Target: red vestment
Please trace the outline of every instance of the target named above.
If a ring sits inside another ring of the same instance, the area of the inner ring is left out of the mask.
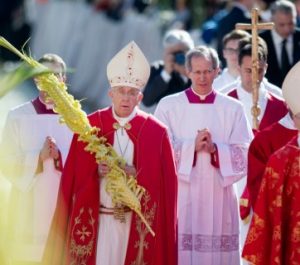
[[[137,114],[130,122],[131,128],[126,131],[134,145],[134,165],[136,169],[138,184],[144,187],[147,191],[141,202],[143,213],[155,233],[155,238],[150,234],[137,215],[133,213],[125,263],[125,265],[137,265],[148,264],[154,265],[177,264],[177,178],[172,148],[168,137],[166,128],[153,117],[139,110]],[[54,265],[77,264],[96,265],[96,260],[98,227],[100,183],[94,155],[84,151],[85,143],[79,142],[75,135],[71,147],[62,177],[57,207],[48,242],[45,263]],[[113,117],[111,107],[94,113],[89,116],[91,125],[100,128],[99,136],[104,136],[112,146],[115,130],[112,125],[117,122]]]
[[[258,132],[253,140],[250,145],[248,153],[248,166],[247,183],[247,187],[249,192],[251,205],[253,209],[255,204],[266,165],[271,155],[290,141],[293,137],[297,135],[298,131],[297,130],[289,129],[283,126],[278,122],[276,122],[262,131]]]
[[[260,131],[278,121],[288,113],[288,110],[284,101],[281,99],[268,92],[267,93],[268,98],[266,108],[262,118],[259,124],[258,130],[253,129],[253,131],[254,135],[255,135]],[[242,220],[244,220],[249,216],[251,208],[252,202],[251,203],[250,191],[248,190],[248,186],[246,186],[241,196],[240,201],[240,215]],[[228,91],[228,96],[230,96],[234,98],[239,99],[238,96],[237,89],[234,89],[229,92]]]
[[[271,156],[267,164],[254,210],[253,218],[251,223],[242,255],[246,260],[256,265],[278,265],[299,264],[300,260],[300,203],[300,149],[297,142],[297,136],[292,141],[276,152]]]

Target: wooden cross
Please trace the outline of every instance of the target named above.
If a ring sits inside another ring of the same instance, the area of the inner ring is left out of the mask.
[[[258,117],[260,113],[260,108],[258,104],[259,91],[258,74],[259,63],[258,60],[258,30],[267,29],[271,30],[273,28],[274,24],[275,23],[270,22],[266,23],[258,23],[258,10],[257,8],[253,8],[251,12],[251,24],[247,24],[241,23],[236,24],[236,29],[249,30],[251,30],[252,36],[252,84],[253,88],[252,92],[253,104],[251,111],[253,118],[253,127],[254,129],[258,129],[259,125]]]

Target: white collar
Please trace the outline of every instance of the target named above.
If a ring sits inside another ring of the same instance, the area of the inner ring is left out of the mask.
[[[241,80],[239,79],[237,86],[238,95],[244,97],[244,98],[251,97],[252,99],[252,93],[247,91],[242,87]],[[259,92],[259,100],[264,99],[262,98],[267,98],[267,96],[268,94],[264,84],[263,83],[263,82],[260,83]]]
[[[135,107],[130,115],[126,117],[119,117],[115,112],[114,107],[112,107],[112,110],[113,116],[118,122],[121,126],[123,126],[128,122],[134,118],[134,117],[137,113],[137,108]]]
[[[283,40],[285,39],[283,38],[273,29],[274,30],[271,30],[272,37],[274,41],[275,45],[281,47],[280,45],[281,45]],[[292,40],[292,35],[289,35],[287,39],[287,42],[291,42]]]
[[[192,91],[198,96],[200,96],[198,97],[202,100],[205,100],[207,96],[211,94],[213,91],[212,89],[209,93],[208,93],[204,95],[201,95],[194,90],[193,87],[191,87]]]

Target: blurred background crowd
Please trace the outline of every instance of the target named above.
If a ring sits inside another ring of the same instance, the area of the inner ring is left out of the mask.
[[[82,101],[83,108],[88,112],[107,105],[108,101],[107,93],[108,85],[106,77],[106,66],[109,60],[117,51],[131,40],[135,40],[144,52],[150,62],[162,58],[163,52],[162,38],[167,30],[175,28],[185,29],[190,33],[196,45],[204,43],[217,48],[222,58],[220,44],[224,35],[234,28],[234,24],[222,21],[226,17],[233,17],[237,14],[231,14],[234,6],[244,6],[247,12],[255,5],[259,7],[261,20],[266,21],[270,20],[270,13],[268,8],[273,0],[159,0],[62,0],[0,0],[0,34],[20,49],[27,42],[24,49],[37,59],[45,53],[56,53],[64,59],[70,71],[68,78],[69,91]],[[18,60],[12,53],[0,48],[0,66],[3,72]],[[240,22],[244,22],[241,18]]]

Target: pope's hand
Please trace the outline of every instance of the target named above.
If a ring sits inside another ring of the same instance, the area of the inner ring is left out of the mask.
[[[100,162],[98,165],[98,173],[99,177],[104,177],[108,172],[109,174],[109,168],[105,162]]]
[[[133,166],[126,165],[124,169],[125,173],[129,176],[137,177],[136,176],[136,168]]]

